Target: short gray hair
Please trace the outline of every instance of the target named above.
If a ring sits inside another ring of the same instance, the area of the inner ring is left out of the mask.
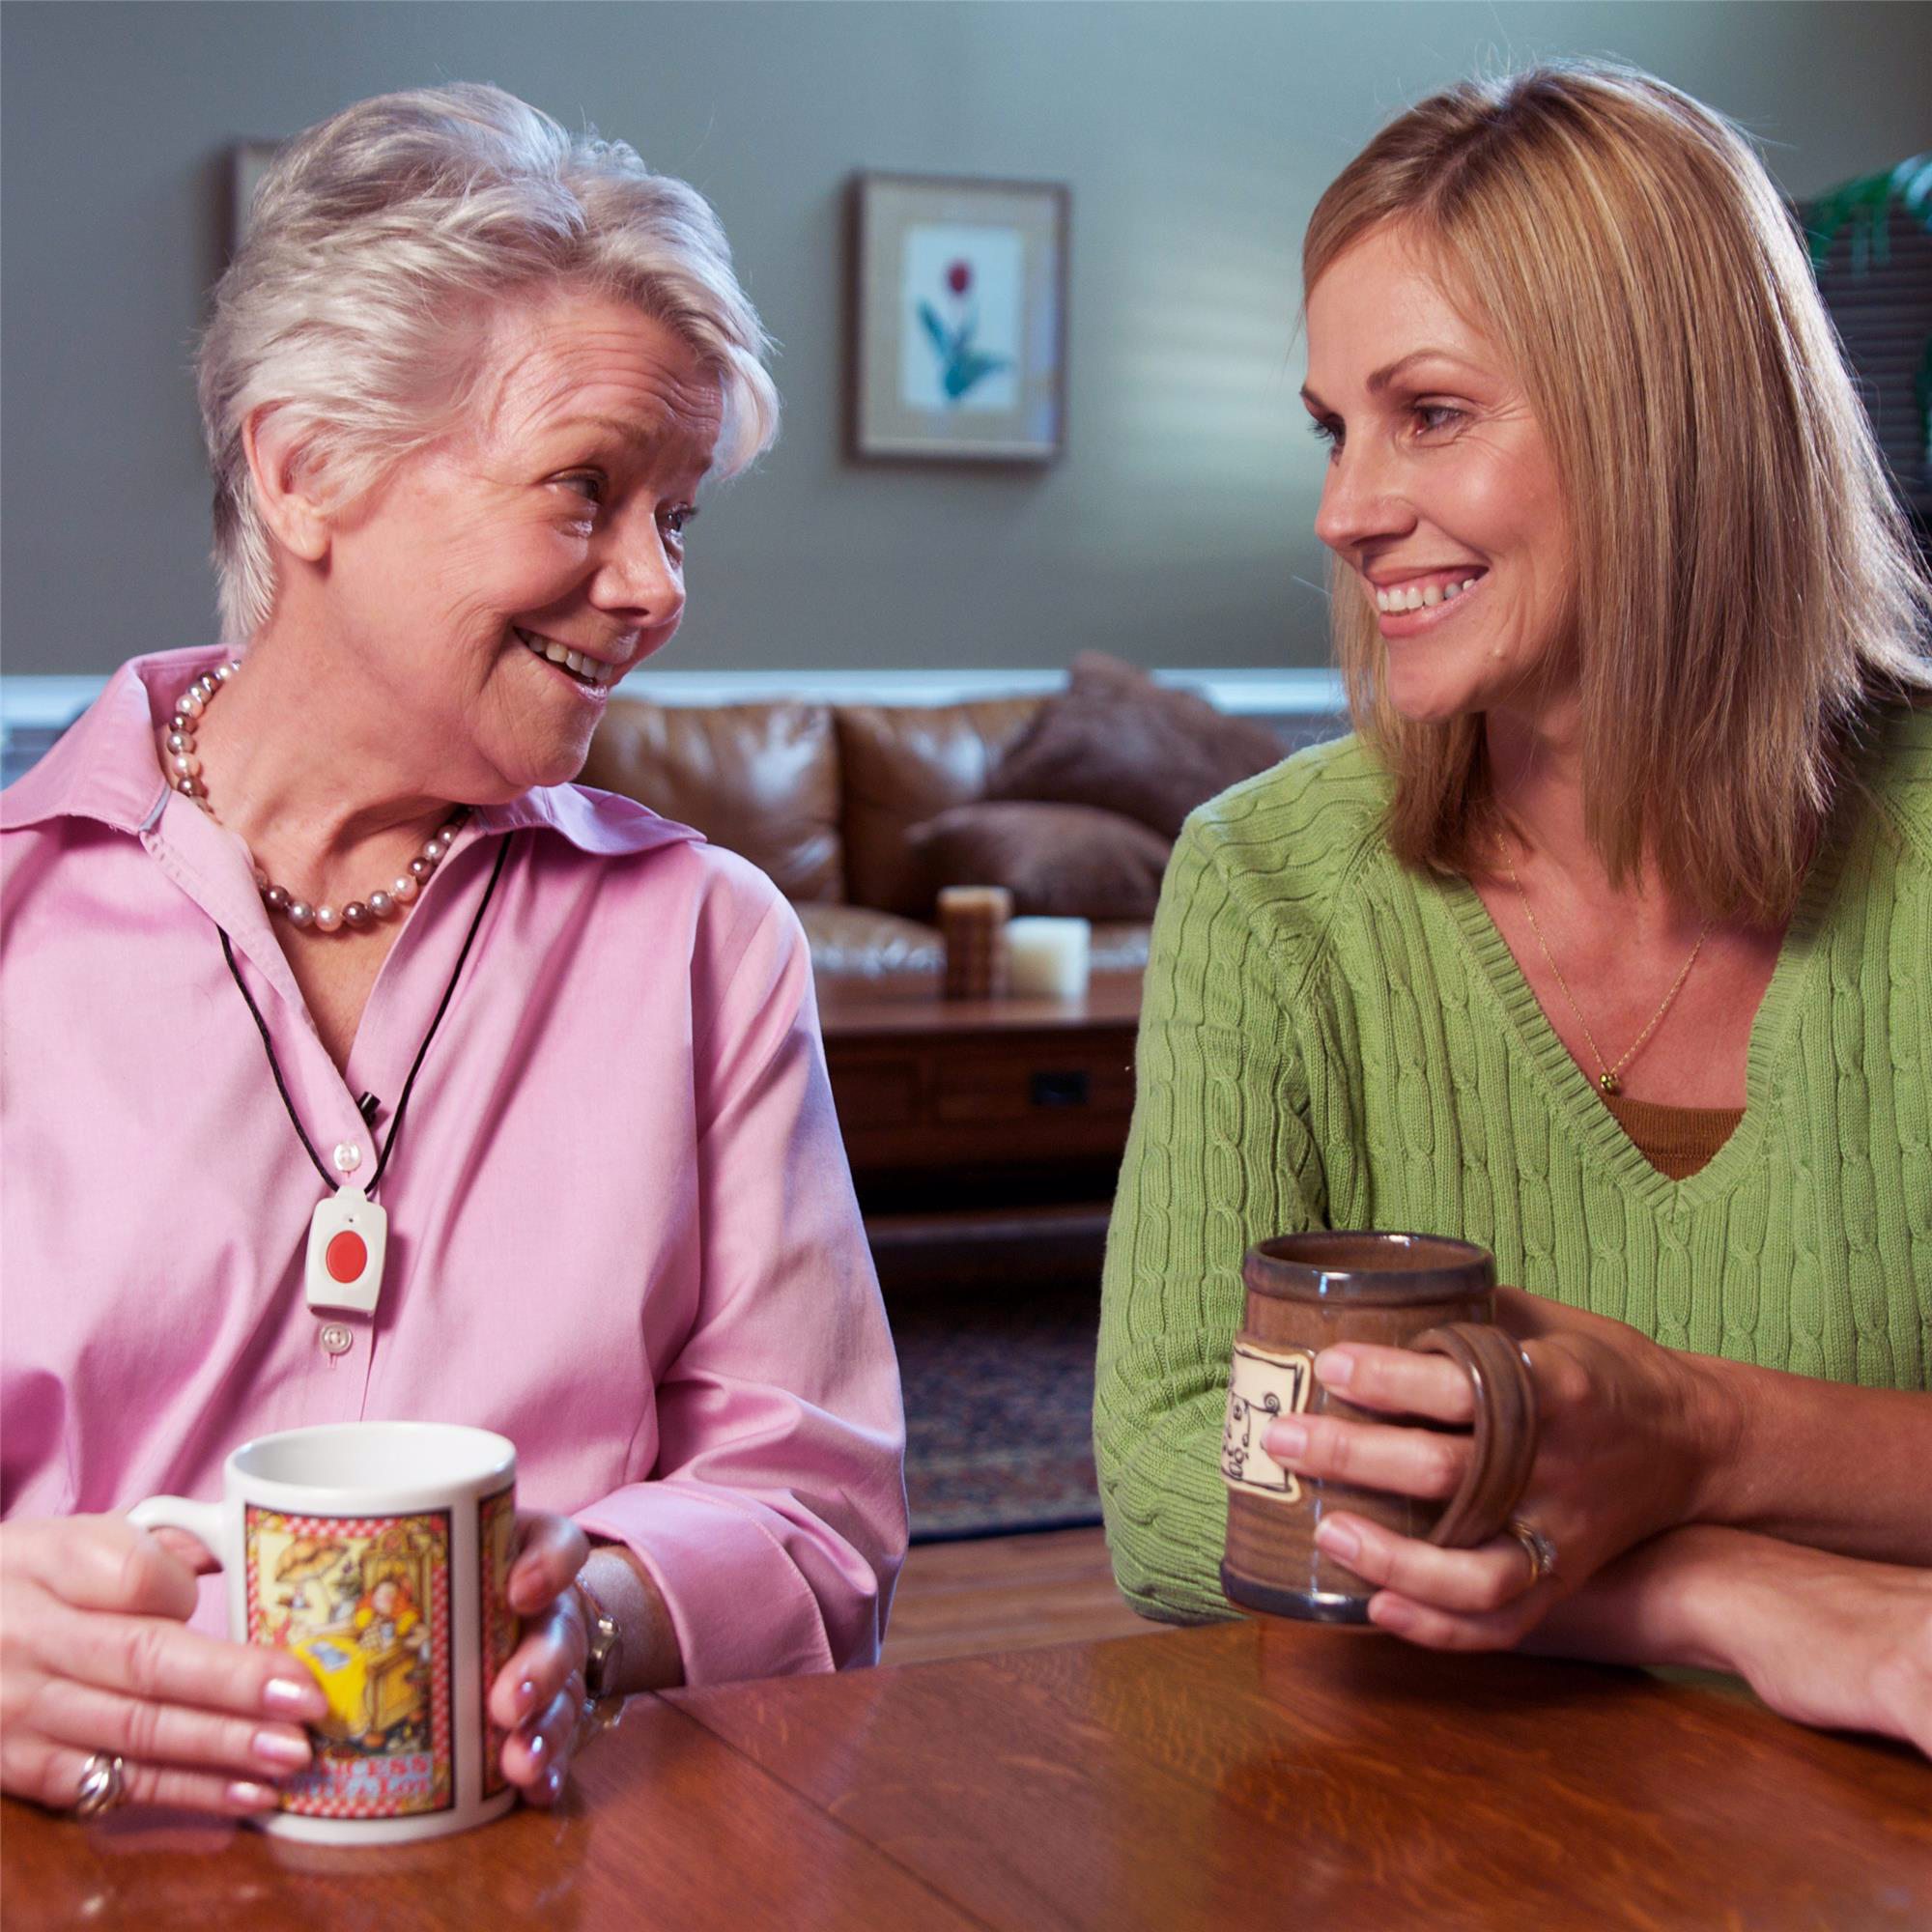
[[[331,493],[353,501],[399,460],[450,431],[467,403],[490,313],[506,300],[540,300],[565,287],[618,298],[665,325],[719,376],[724,413],[715,469],[728,475],[749,464],[776,439],[780,403],[764,363],[772,346],[735,276],[725,237],[707,202],[683,182],[652,173],[628,144],[569,133],[554,120],[495,86],[461,84],[381,96],[355,104],[301,134],[278,156],[256,191],[249,233],[218,285],[198,357],[199,404],[214,481],[213,550],[225,636],[239,641],[267,622],[275,595],[273,550],[254,494],[242,433],[250,415],[267,405],[295,413],[308,452],[326,465]]]

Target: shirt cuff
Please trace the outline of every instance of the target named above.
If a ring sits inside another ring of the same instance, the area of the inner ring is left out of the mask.
[[[657,1586],[670,1614],[688,1686],[836,1669],[818,1598],[754,1502],[674,1482],[660,1481],[628,1486],[573,1518],[587,1534],[620,1543],[632,1551]],[[774,1517],[781,1529],[797,1535],[798,1525]]]

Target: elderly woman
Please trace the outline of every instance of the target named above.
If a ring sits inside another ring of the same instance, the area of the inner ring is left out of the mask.
[[[802,934],[779,893],[750,867],[632,803],[571,787],[613,683],[673,636],[684,609],[684,551],[701,482],[748,464],[777,429],[762,333],[706,204],[619,144],[581,138],[495,88],[458,86],[364,101],[297,140],[264,183],[200,353],[200,392],[215,477],[215,556],[231,645],[137,657],[48,757],[6,795],[4,1676],[4,1787],[55,1805],[125,1796],[242,1814],[274,1804],[276,1779],[306,1765],[320,1695],[298,1662],[200,1629],[189,1561],[113,1513],[153,1492],[215,1493],[225,1452],[259,1432],[355,1417],[462,1420],[514,1438],[528,1515],[509,1585],[526,1635],[490,1692],[508,1777],[540,1803],[558,1792],[583,1696],[873,1661],[906,1536],[896,1368],[829,1097]],[[342,1310],[303,1273],[311,1216],[351,1183],[387,1211],[387,1263],[372,1315]]]
[[[1138,1104],[1109,1249],[1095,1426],[1117,1575],[1145,1613],[1181,1620],[1228,1614],[1216,1581],[1225,1508],[1215,1455],[1245,1247],[1274,1234],[1321,1227],[1416,1230],[1465,1237],[1493,1251],[1540,1400],[1541,1445],[1515,1532],[1475,1550],[1437,1549],[1337,1512],[1320,1525],[1320,1547],[1377,1585],[1375,1623],[1435,1647],[1518,1643],[1740,1669],[1795,1716],[1899,1731],[1932,1749],[1932,716],[1921,639],[1927,597],[1790,219],[1747,144],[1715,114],[1646,75],[1580,64],[1451,89],[1396,121],[1326,190],[1304,243],[1309,412],[1330,457],[1317,530],[1336,556],[1332,613],[1359,735],[1298,755],[1195,814],[1165,882],[1142,1025]],[[1307,1416],[1273,1428],[1268,1447],[1298,1470],[1429,1498],[1452,1493],[1467,1462],[1467,1435]],[[1319,1379],[1363,1408],[1454,1425],[1471,1414],[1463,1374],[1442,1358],[1343,1346],[1317,1358]]]

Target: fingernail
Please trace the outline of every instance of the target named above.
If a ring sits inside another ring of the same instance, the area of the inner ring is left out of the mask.
[[[262,1706],[270,1714],[316,1719],[326,1717],[327,1710],[327,1698],[313,1680],[273,1677],[265,1684],[261,1695]]]
[[[1314,1364],[1317,1378],[1326,1388],[1346,1388],[1351,1380],[1356,1364],[1354,1355],[1344,1348],[1332,1348],[1319,1353]]]
[[[1357,1532],[1346,1522],[1325,1518],[1316,1528],[1314,1538],[1318,1546],[1327,1554],[1346,1563],[1358,1555],[1362,1542]]]
[[[1302,1424],[1291,1422],[1279,1422],[1272,1427],[1267,1435],[1266,1442],[1269,1454],[1277,1460],[1293,1460],[1301,1456],[1307,1447],[1308,1431]]]
[[[527,1753],[533,1762],[541,1762],[548,1748],[547,1742],[541,1731],[527,1735],[524,1740]]]
[[[1414,1611],[1399,1599],[1380,1596],[1372,1601],[1371,1615],[1373,1622],[1381,1628],[1396,1634],[1405,1633],[1414,1628],[1416,1620]]]
[[[280,1803],[280,1795],[274,1788],[250,1780],[237,1780],[226,1786],[227,1801],[238,1809],[260,1810],[272,1808]]]
[[[519,1682],[517,1692],[519,1714],[527,1715],[536,1702],[536,1688],[533,1680],[526,1678]]]
[[[553,1803],[560,1795],[563,1779],[563,1773],[561,1767],[554,1765],[546,1775],[545,1785],[549,1798]]]
[[[269,1764],[292,1770],[304,1769],[311,1760],[312,1752],[306,1741],[281,1732],[263,1730],[256,1733],[251,1742],[251,1748],[258,1758]]]

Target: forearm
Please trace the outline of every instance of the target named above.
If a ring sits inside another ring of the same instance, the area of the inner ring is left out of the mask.
[[[1853,1555],[1923,1566],[1932,1559],[1932,1394],[1861,1388],[1700,1356],[1680,1357],[1694,1396],[1687,1407],[1701,1437],[1697,1479],[1686,1520],[1731,1526]]]
[[[1729,1671],[1740,1668],[1729,1638],[1733,1625],[1729,1615],[1759,1539],[1739,1532],[1698,1524],[1655,1537],[1595,1574],[1582,1587],[1556,1605],[1518,1647],[1528,1653],[1585,1659],[1606,1663],[1673,1665]]]
[[[1655,1538],[1598,1574],[1538,1627],[1522,1648],[1615,1662],[1687,1665],[1729,1671],[1744,1678],[1770,1708],[1800,1722],[1835,1729],[1867,1731],[1906,1740],[1932,1754],[1932,1573],[1920,1567],[1864,1561],[1742,1531],[1700,1525]]]

